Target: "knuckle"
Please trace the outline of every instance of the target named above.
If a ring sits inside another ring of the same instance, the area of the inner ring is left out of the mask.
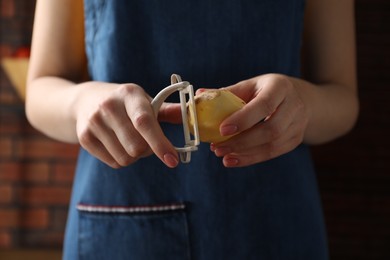
[[[122,84],[118,89],[118,94],[121,96],[133,95],[135,92],[139,91],[140,87],[138,85],[130,83],[126,84]]]
[[[93,133],[97,131],[100,127],[101,128],[104,123],[100,112],[97,111],[89,116],[86,120],[85,124],[84,129],[81,133],[84,135],[89,135],[93,136]]]
[[[145,111],[139,111],[135,113],[132,119],[132,120],[134,127],[138,130],[145,130],[150,128],[152,124],[153,117],[148,113]]]
[[[78,137],[80,145],[84,147],[91,147],[93,144],[95,139],[93,134],[91,130],[87,128],[88,129],[83,130]]]
[[[273,78],[275,85],[276,85],[286,90],[292,89],[293,88],[293,84],[292,83],[286,76],[278,74],[275,74]]]
[[[115,98],[111,97],[102,101],[99,105],[99,111],[101,112],[103,116],[107,115],[111,115],[115,113],[116,107],[116,102]]]
[[[90,115],[87,119],[87,128],[92,128],[98,126],[101,122],[101,116],[99,112],[98,111]]]
[[[148,149],[149,148],[147,144],[143,142],[142,143],[138,143],[138,144],[133,146],[127,151],[130,156],[134,158],[138,158],[143,156],[144,154]]]

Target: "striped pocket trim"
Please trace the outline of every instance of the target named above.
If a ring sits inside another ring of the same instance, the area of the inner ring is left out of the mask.
[[[127,213],[125,214],[132,213],[144,213],[163,212],[172,211],[185,210],[185,203],[178,203],[158,205],[151,205],[129,206],[113,206],[97,205],[83,204],[81,203],[77,205],[77,209],[82,212],[101,213]]]

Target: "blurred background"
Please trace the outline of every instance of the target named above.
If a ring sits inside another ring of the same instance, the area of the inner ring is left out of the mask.
[[[356,128],[347,136],[329,144],[311,148],[318,173],[318,181],[322,198],[328,233],[331,260],[390,259],[390,52],[390,0],[356,0],[356,20],[359,92],[361,103],[361,113]],[[0,79],[0,259],[60,259],[68,203],[78,147],[53,141],[34,130],[26,120],[24,106],[24,82],[29,56],[35,0],[0,0],[0,56],[1,60]]]

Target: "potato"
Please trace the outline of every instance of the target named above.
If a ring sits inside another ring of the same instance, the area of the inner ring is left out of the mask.
[[[195,96],[195,103],[200,139],[202,142],[215,143],[220,143],[232,137],[234,135],[228,136],[221,136],[219,131],[220,125],[224,119],[243,107],[247,103],[228,90],[213,89],[211,90],[206,90]],[[194,120],[191,116],[192,114],[190,111],[191,107],[190,106],[187,112],[190,129],[193,129]]]

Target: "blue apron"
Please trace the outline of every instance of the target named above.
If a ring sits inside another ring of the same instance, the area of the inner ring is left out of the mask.
[[[64,259],[142,259],[177,260],[262,259],[328,259],[325,231],[315,175],[308,148],[302,145],[291,152],[273,160],[243,168],[225,168],[220,161],[209,149],[209,144],[202,144],[193,157],[190,164],[180,164],[176,169],[169,169],[154,156],[142,159],[132,165],[119,169],[112,169],[81,149],[75,177],[64,246]],[[206,0],[197,1],[119,0],[85,0],[85,15],[86,49],[90,74],[93,80],[120,83],[133,82],[139,84],[153,97],[168,84],[170,75],[176,72],[196,87],[220,88],[265,73],[280,73],[299,77],[301,36],[303,22],[304,0]],[[163,125],[164,132],[174,144],[180,145],[182,134],[181,126]]]

